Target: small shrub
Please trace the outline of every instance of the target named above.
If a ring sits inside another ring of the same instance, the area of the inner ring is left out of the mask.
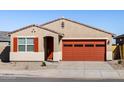
[[[119,59],[118,64],[121,64],[123,62],[120,60]]]
[[[45,61],[42,61],[42,65],[40,66],[46,66],[46,65]]]

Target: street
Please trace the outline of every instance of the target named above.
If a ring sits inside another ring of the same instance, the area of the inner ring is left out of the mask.
[[[79,79],[73,78],[44,78],[40,77],[42,78],[38,77],[23,77],[19,76],[21,77],[9,76],[0,76],[0,82],[124,82],[124,79],[81,79],[77,78]]]

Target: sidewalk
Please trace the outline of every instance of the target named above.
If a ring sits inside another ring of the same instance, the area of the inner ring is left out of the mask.
[[[44,77],[49,78],[73,78],[77,79],[75,78],[79,79],[77,78],[82,79],[124,79],[124,70],[111,71],[105,70],[99,70],[101,71],[95,70],[58,70],[52,69],[54,70],[48,69],[50,70],[41,70],[43,71],[39,70],[31,71],[23,70],[19,71],[19,70],[17,71],[13,70],[9,71],[11,70],[3,70],[5,71],[0,70],[0,76],[11,76],[20,77],[18,76],[25,77],[37,77],[46,78]]]

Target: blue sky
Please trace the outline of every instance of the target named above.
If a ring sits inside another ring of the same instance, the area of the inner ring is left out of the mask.
[[[118,35],[120,34],[124,34],[124,11],[118,11],[120,10],[114,11],[105,11],[101,10],[97,11],[93,10],[94,11],[84,10],[79,10],[81,11],[75,10],[59,10],[55,11],[51,10],[50,11],[46,10],[33,10],[35,11],[29,10],[18,10],[14,11],[1,10],[0,13],[0,31],[12,31],[27,25],[34,24],[41,24],[49,21],[52,20],[63,17],[71,19],[75,21],[90,25],[98,28],[103,29],[110,32],[114,33]]]

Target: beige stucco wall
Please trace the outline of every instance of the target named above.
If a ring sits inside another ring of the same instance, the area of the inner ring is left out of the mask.
[[[42,29],[37,27],[30,27],[28,28],[27,28],[23,30],[16,32],[12,34],[11,35],[11,39],[10,37],[11,42],[11,46],[10,59],[12,61],[32,61],[30,60],[35,61],[39,61],[44,60],[44,37],[49,36],[55,37],[54,38],[54,52],[55,52],[59,50],[58,34],[51,32],[47,30]],[[31,53],[27,52],[13,52],[13,38],[16,37],[38,37],[39,47],[39,51],[38,53],[34,53],[30,52]],[[35,32],[36,33],[32,33],[33,29]],[[24,58],[24,59],[21,58],[25,57]]]
[[[42,29],[41,29],[37,27],[29,27],[29,28],[16,32],[12,34],[11,35],[11,52],[13,49],[13,37],[38,37],[39,43],[39,51],[43,52],[44,50],[44,46],[43,48],[44,42],[43,38],[46,36],[50,36],[54,37],[54,42],[55,44],[53,45],[57,45],[58,34],[56,34],[52,32]],[[57,51],[58,49],[58,47],[56,47],[55,46],[54,51]],[[33,30],[37,32],[33,33],[32,32]]]
[[[107,49],[106,56],[107,54],[106,59],[108,60],[112,60],[112,46],[111,48],[112,44],[112,35],[104,32],[93,29],[82,25],[71,22],[67,20],[66,20],[62,19],[64,20],[60,20],[47,24],[42,26],[59,32],[60,32],[64,34],[63,40],[64,38],[68,39],[72,38],[73,40],[73,38],[78,39],[82,39],[80,38],[85,39],[105,39],[107,42],[109,39],[110,43],[106,45],[108,46],[107,47],[106,51]],[[64,27],[62,30],[61,23],[64,22]],[[62,47],[61,45],[60,51],[62,51]]]

